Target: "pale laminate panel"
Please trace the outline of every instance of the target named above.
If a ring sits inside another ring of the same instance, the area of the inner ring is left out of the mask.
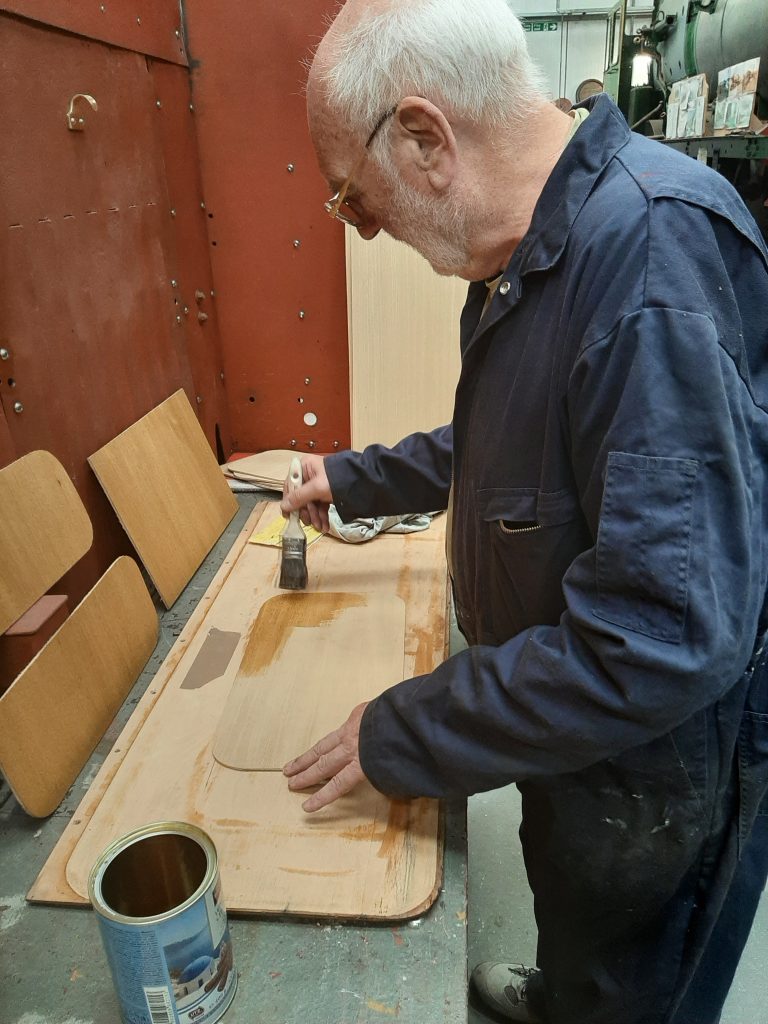
[[[459,322],[468,284],[460,279],[439,277],[416,252],[382,233],[372,242],[363,241],[356,232],[347,228],[347,253],[352,447],[359,450],[374,442],[391,446],[413,431],[430,430],[451,421],[455,391],[460,369]]]

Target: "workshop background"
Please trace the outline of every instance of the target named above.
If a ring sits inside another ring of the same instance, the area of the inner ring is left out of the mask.
[[[456,316],[465,290],[460,283],[437,281],[421,260],[385,239],[364,247],[325,216],[326,187],[316,168],[306,128],[301,61],[310,55],[336,5],[332,0],[305,0],[300,4],[239,0],[217,5],[197,0],[0,0],[0,116],[4,134],[0,194],[4,229],[0,261],[0,468],[39,448],[55,454],[73,481],[94,524],[94,545],[58,585],[74,606],[119,555],[133,553],[129,541],[86,459],[179,388],[183,388],[220,463],[233,454],[274,448],[326,452],[433,426],[447,408],[458,367]],[[764,0],[673,0],[667,6],[638,0],[512,0],[512,7],[526,22],[532,54],[544,68],[552,97],[575,101],[610,83],[629,92],[633,58],[643,49],[634,36],[643,25],[676,16],[680,76],[698,71],[690,26],[706,15],[746,26],[755,49],[735,56],[768,58],[768,22]],[[470,877],[469,961],[498,956],[533,960],[536,933],[514,830],[520,814],[514,789],[474,797],[469,806]],[[768,952],[768,910],[763,903],[722,1024],[768,1024],[762,965]],[[766,151],[743,139],[728,173],[745,178],[747,199],[763,210]],[[401,353],[411,351],[425,321],[434,327],[410,381],[410,403],[394,392],[403,385]],[[399,333],[384,353],[370,346],[372,308],[387,331]],[[20,908],[0,907],[0,932],[18,919]],[[410,331],[399,331],[398,321],[415,301]],[[714,141],[691,154],[712,159]],[[425,392],[437,392],[438,404],[427,408]],[[371,373],[380,384],[371,398]]]

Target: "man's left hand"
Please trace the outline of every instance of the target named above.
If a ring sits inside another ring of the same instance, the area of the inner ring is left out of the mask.
[[[302,806],[304,811],[309,813],[319,810],[345,795],[366,778],[359,761],[359,740],[360,724],[367,702],[356,707],[342,726],[319,741],[309,751],[284,765],[283,772],[289,779],[289,788],[293,791],[300,791],[325,782],[324,786],[306,800]]]

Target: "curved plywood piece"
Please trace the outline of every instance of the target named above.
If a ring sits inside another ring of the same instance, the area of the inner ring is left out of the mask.
[[[300,593],[275,596],[264,603],[250,632],[240,666],[217,731],[213,752],[218,763],[243,771],[279,771],[291,759],[344,722],[352,707],[374,698],[403,678],[405,620],[405,604],[396,594],[332,593]]]
[[[55,810],[105,732],[153,651],[158,637],[158,617],[136,562],[125,556],[116,561],[0,699],[0,768],[19,802],[29,815],[45,817]]]
[[[179,390],[93,455],[87,459],[167,608],[172,605],[236,512],[238,504],[220,470],[203,431],[183,390]]]
[[[49,452],[40,450],[27,454],[0,471],[0,567],[0,634],[4,632],[59,580],[90,548],[93,538],[91,522],[79,495],[61,463]]]
[[[369,786],[361,786],[345,799],[311,816],[301,810],[306,795],[291,793],[281,772],[233,771],[213,758],[213,736],[239,668],[252,627],[265,603],[278,596],[279,554],[270,548],[245,543],[207,609],[204,623],[181,637],[167,659],[169,678],[161,669],[159,685],[150,687],[137,714],[141,729],[129,723],[94,783],[94,797],[86,796],[36,886],[35,899],[86,903],[88,874],[96,859],[111,840],[150,820],[185,820],[201,826],[216,843],[228,909],[233,912],[397,921],[424,912],[438,893],[442,865],[438,803],[430,800],[392,801]],[[420,675],[436,667],[444,657],[447,628],[444,520],[438,519],[427,532],[409,535],[385,535],[360,548],[325,537],[308,549],[309,594],[395,595],[405,607],[403,676]],[[274,516],[274,505],[267,505],[249,527],[257,530]],[[237,632],[241,640],[230,656],[224,635]]]

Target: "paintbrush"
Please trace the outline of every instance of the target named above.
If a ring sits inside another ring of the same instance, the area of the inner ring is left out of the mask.
[[[302,528],[298,511],[292,511],[281,535],[281,543],[282,549],[279,588],[290,590],[303,590],[307,584],[306,537]],[[303,482],[300,458],[293,458],[290,467],[288,481],[288,492],[293,492],[299,488]]]

